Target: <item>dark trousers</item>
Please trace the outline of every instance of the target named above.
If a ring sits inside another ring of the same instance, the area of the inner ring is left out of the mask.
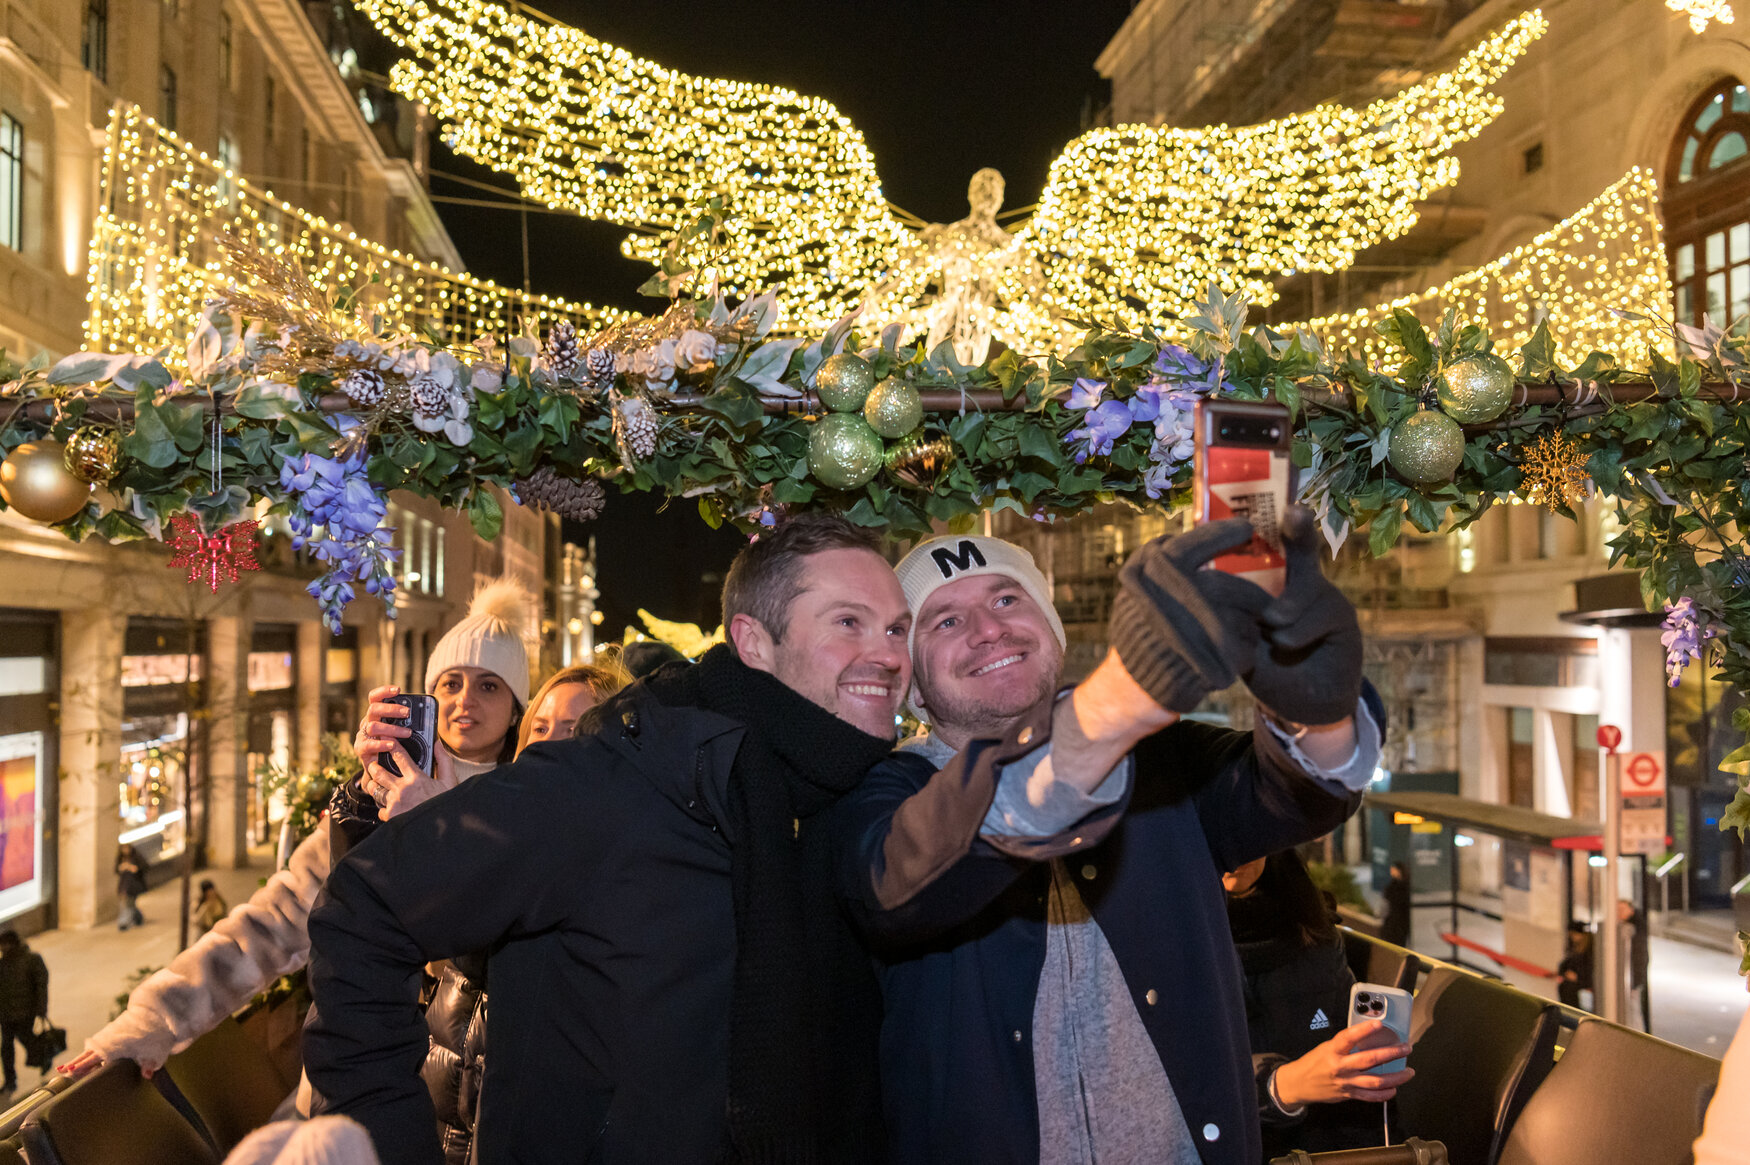
[[[31,1030],[32,1020],[0,1020],[0,1066],[4,1073],[4,1087],[7,1092],[16,1089],[18,1081],[15,1063],[15,1042],[19,1048],[25,1047],[25,1041]]]

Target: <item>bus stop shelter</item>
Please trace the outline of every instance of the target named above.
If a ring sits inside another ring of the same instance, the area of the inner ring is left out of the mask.
[[[1522,807],[1484,802],[1444,792],[1378,792],[1365,795],[1366,806],[1388,813],[1393,824],[1414,826],[1426,822],[1436,822],[1456,833],[1482,834],[1536,849],[1556,851],[1562,858],[1562,928],[1574,919],[1574,855],[1586,858],[1603,852],[1603,827],[1595,821],[1558,817]],[[1502,916],[1462,901],[1459,892],[1458,846],[1450,845],[1448,850],[1450,895],[1446,902],[1417,902],[1417,907],[1447,908],[1450,912],[1450,936],[1457,936],[1461,909],[1500,921]],[[1530,973],[1541,973],[1543,968],[1506,955],[1503,959],[1490,952],[1499,961]],[[1587,868],[1588,916],[1596,916],[1598,906],[1592,892],[1593,880]],[[1462,964],[1458,942],[1449,942],[1451,961]],[[1640,858],[1643,879],[1645,872],[1645,855],[1626,855]]]

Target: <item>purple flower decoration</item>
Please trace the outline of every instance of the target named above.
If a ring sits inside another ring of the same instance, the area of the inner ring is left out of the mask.
[[[326,566],[325,572],[306,588],[322,607],[326,625],[338,635],[345,606],[357,596],[352,583],[362,583],[367,593],[382,596],[392,619],[394,612],[392,597],[395,585],[392,569],[401,552],[392,547],[392,531],[382,526],[388,507],[380,491],[368,480],[366,452],[361,448],[340,459],[307,454],[283,461],[279,480],[292,504],[289,520],[294,546]]]
[[[1222,370],[1219,362],[1212,364],[1201,359],[1184,347],[1169,343],[1161,348],[1154,367],[1157,375],[1162,380],[1199,393],[1218,391],[1222,388]]]
[[[1072,431],[1066,438],[1066,444],[1086,439],[1087,447],[1077,452],[1074,459],[1078,465],[1084,463],[1090,455],[1103,456],[1110,454],[1116,440],[1127,432],[1133,422],[1130,408],[1123,402],[1111,399],[1086,412],[1084,427]]]
[[[1682,673],[1689,663],[1702,661],[1702,642],[1715,636],[1715,629],[1706,626],[1707,614],[1697,608],[1693,598],[1684,595],[1675,603],[1667,605],[1661,640],[1667,652],[1666,667],[1671,688],[1679,685]]]
[[[1160,414],[1162,405],[1162,396],[1165,391],[1165,386],[1154,384],[1145,384],[1138,387],[1128,404],[1133,420],[1138,423],[1147,423],[1156,421]]]
[[[1065,407],[1085,410],[1094,409],[1100,402],[1107,384],[1087,378],[1078,378],[1072,387]]]

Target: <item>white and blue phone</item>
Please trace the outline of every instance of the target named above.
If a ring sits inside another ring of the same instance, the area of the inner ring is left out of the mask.
[[[1374,1020],[1381,1020],[1386,1028],[1396,1035],[1398,1043],[1408,1044],[1414,997],[1406,990],[1367,983],[1357,983],[1351,988],[1349,1008],[1348,1026]],[[1401,1071],[1406,1067],[1406,1058],[1400,1057],[1377,1066],[1373,1070],[1376,1074],[1387,1075]]]

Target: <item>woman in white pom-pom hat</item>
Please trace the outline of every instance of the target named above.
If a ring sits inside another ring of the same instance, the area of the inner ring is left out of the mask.
[[[464,618],[447,631],[430,653],[425,674],[425,692],[437,698],[437,755],[429,775],[416,768],[400,742],[411,734],[404,724],[407,709],[384,701],[401,691],[392,685],[371,691],[371,701],[354,746],[365,767],[358,789],[380,807],[376,816],[384,821],[474,775],[491,769],[515,756],[519,724],[529,701],[529,654],[525,644],[533,613],[533,596],[515,579],[497,579],[478,589]],[[400,776],[380,763],[385,756],[393,759]],[[348,824],[337,806],[337,823]]]
[[[335,860],[378,821],[514,754],[521,711],[529,692],[528,654],[522,640],[534,607],[528,592],[512,580],[496,580],[477,591],[466,617],[441,638],[428,665],[427,687],[439,702],[438,736],[445,759],[434,781],[417,772],[398,742],[407,730],[378,720],[382,714],[402,715],[406,709],[379,702],[397,689],[377,689],[357,742],[362,760],[396,784],[377,799],[352,784],[337,792],[328,821],[298,846],[283,869],[187,950],[136,988],[124,1013],[87,1041],[84,1052],[60,1071],[78,1077],[113,1059],[134,1059],[148,1076],[282,975],[303,967],[309,960],[308,916]],[[374,760],[384,752],[397,753],[406,778],[396,778]]]

